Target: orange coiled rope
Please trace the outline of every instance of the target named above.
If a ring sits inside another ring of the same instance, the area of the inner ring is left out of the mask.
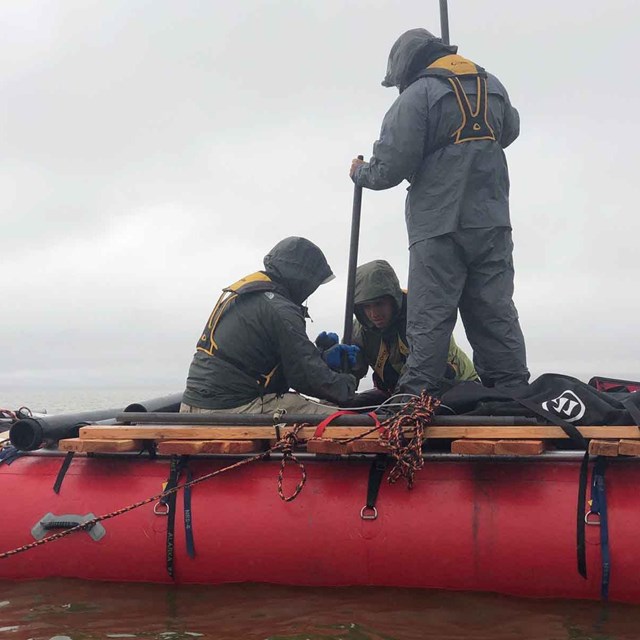
[[[435,412],[441,401],[422,392],[421,396],[412,399],[400,410],[382,423],[383,432],[380,437],[380,441],[388,450],[395,463],[390,472],[388,480],[391,485],[401,478],[406,478],[409,490],[413,487],[415,472],[421,469],[424,464],[422,453],[425,429],[432,421]]]

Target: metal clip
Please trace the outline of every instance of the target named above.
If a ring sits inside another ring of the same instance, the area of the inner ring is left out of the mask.
[[[378,512],[375,506],[370,507],[366,505],[361,509],[360,515],[361,519],[366,520],[375,520],[378,516]]]

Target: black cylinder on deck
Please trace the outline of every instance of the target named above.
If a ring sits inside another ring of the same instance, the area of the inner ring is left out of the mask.
[[[128,415],[122,412],[142,412],[135,415],[148,415],[147,412],[160,411],[176,416],[182,397],[182,393],[177,393],[128,405],[124,410],[120,408],[68,413],[50,416],[38,417],[29,417],[18,420],[11,426],[9,435],[12,445],[23,451],[30,451],[38,449],[46,442],[56,442],[61,439],[77,437],[81,426],[108,421],[115,421],[116,415]]]
[[[79,428],[87,424],[112,419],[123,410],[120,409],[107,409],[72,413],[41,417],[29,417],[18,420],[11,426],[9,436],[12,444],[20,450],[31,451],[39,448],[46,442],[56,442],[61,439],[77,437]]]
[[[203,425],[225,426],[269,426],[274,424],[273,414],[251,414],[225,413],[219,412],[210,414],[174,413],[122,413],[116,416],[117,421],[122,423],[155,424]],[[438,426],[528,426],[539,424],[537,419],[517,416],[460,416],[435,416],[431,424]],[[332,421],[330,425],[341,426],[374,426],[374,421],[368,414],[342,415]],[[326,416],[302,414],[284,414],[278,423],[318,425]]]
[[[151,399],[143,402],[129,404],[124,410],[124,412],[134,412],[138,413],[151,412],[178,412],[182,401],[183,392],[171,394]]]

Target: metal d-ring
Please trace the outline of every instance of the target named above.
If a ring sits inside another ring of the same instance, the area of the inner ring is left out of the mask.
[[[586,514],[584,518],[584,521],[586,525],[595,526],[600,526],[601,523],[600,518],[600,514],[598,513],[594,513],[593,511],[589,510]],[[595,520],[591,521],[589,519],[589,515],[593,515],[597,516],[598,520],[596,522]]]
[[[366,520],[375,520],[378,516],[378,512],[376,506],[371,506],[365,505],[361,510],[360,515],[361,519]]]
[[[154,505],[153,509],[153,513],[156,515],[161,516],[166,516],[170,513],[169,512],[170,509],[168,504],[164,502],[159,501]],[[164,510],[161,509],[161,507],[164,507]]]

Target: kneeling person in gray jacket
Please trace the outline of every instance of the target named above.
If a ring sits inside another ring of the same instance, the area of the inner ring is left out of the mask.
[[[355,376],[331,370],[307,335],[305,327],[306,308],[301,305],[319,286],[334,277],[323,253],[317,246],[305,238],[289,237],[279,242],[264,258],[264,270],[247,276],[224,289],[199,339],[189,372],[181,412],[271,413],[279,408],[292,413],[331,414],[336,408],[322,406],[295,393],[290,393],[290,389],[338,404],[344,404],[354,396],[357,385]]]

